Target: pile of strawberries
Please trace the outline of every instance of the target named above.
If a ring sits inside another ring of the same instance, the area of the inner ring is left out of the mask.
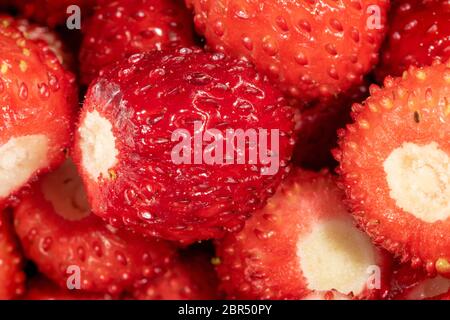
[[[0,29],[0,299],[296,299],[450,299],[450,0],[305,0],[299,1],[247,0],[1,0]]]

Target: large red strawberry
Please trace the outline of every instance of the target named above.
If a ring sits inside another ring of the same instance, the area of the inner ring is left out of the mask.
[[[194,8],[196,29],[204,35],[210,48],[239,57],[245,57],[255,64],[258,70],[267,73],[286,92],[303,100],[311,100],[319,97],[335,95],[361,82],[364,74],[370,70],[377,62],[378,50],[384,35],[386,12],[389,0],[348,0],[332,1],[324,0],[290,1],[271,0],[267,1],[249,0],[186,0],[187,4]]]
[[[51,27],[55,27],[57,25],[65,25],[68,19],[73,17],[80,18],[82,21],[90,15],[94,6],[104,0],[14,0],[13,5],[18,8],[19,12],[25,17],[38,22],[43,23]]]
[[[20,253],[12,225],[10,212],[6,210],[1,210],[0,213],[0,300],[11,299],[17,298],[19,296],[24,293],[25,275],[23,271],[23,261],[22,254]]]
[[[394,2],[389,19],[389,32],[384,46],[382,52],[380,65],[377,69],[377,77],[381,83],[386,75],[399,76],[411,65],[418,66],[431,65],[433,59],[438,59],[444,62],[450,57],[450,1],[446,0],[399,0]]]
[[[175,252],[174,248],[166,242],[150,239],[146,239],[120,231],[103,223],[100,218],[90,213],[81,181],[76,172],[75,166],[70,162],[66,162],[56,171],[47,175],[33,187],[31,194],[23,198],[15,210],[15,226],[26,256],[32,260],[41,272],[64,288],[70,288],[79,285],[78,289],[95,292],[105,292],[116,294],[143,280],[150,278],[162,273]]]
[[[227,235],[224,239],[217,242],[217,254],[220,261],[217,268],[223,289],[231,298],[246,299],[328,299],[341,299],[341,294],[357,298],[371,298],[384,296],[390,277],[389,259],[385,252],[378,249],[370,242],[370,238],[355,227],[352,217],[347,211],[341,199],[342,194],[335,184],[334,178],[326,172],[316,173],[295,169],[279,188],[277,192],[262,210],[257,211],[247,222],[243,230],[236,234]],[[338,295],[334,295],[333,290],[337,291]]]
[[[41,275],[38,275],[30,280],[27,284],[27,291],[25,295],[20,299],[25,300],[111,300],[112,298],[109,294],[90,293],[79,290],[72,290],[60,288],[60,287]]]
[[[227,58],[222,54],[205,53],[196,48],[183,48],[169,51],[133,55],[128,59],[107,69],[90,87],[81,115],[77,133],[74,153],[94,212],[115,226],[125,226],[138,232],[184,242],[221,237],[227,232],[238,230],[251,212],[264,205],[265,201],[274,191],[289,168],[288,163],[293,147],[294,112],[278,92],[246,62]]]
[[[180,0],[118,0],[98,7],[84,29],[84,37],[80,55],[81,79],[84,84],[88,85],[98,74],[101,69],[109,64],[121,60],[131,54],[145,51],[160,50],[165,47],[180,45],[193,45],[193,28],[190,15]]]
[[[2,179],[0,186],[0,204],[38,174],[54,167],[63,161],[66,148],[71,144],[71,140],[77,102],[77,92],[74,76],[64,70],[54,53],[41,41],[37,42],[27,38],[17,29],[4,22],[0,27],[0,102],[1,106],[0,121],[0,175]]]
[[[218,280],[213,266],[211,262],[211,258],[205,253],[194,250],[189,250],[182,253],[180,258],[169,269],[165,274],[150,282],[142,288],[135,291],[133,297],[139,300],[212,300],[221,298],[218,288]]]
[[[447,65],[437,63],[432,66],[424,68],[411,67],[401,78],[386,77],[383,89],[376,86],[371,87],[371,96],[361,105],[355,103],[353,115],[354,123],[340,132],[340,149],[336,151],[336,157],[340,163],[341,186],[345,189],[348,203],[360,225],[376,242],[417,268],[424,267],[430,276],[438,273],[450,276],[450,186],[450,61]]]

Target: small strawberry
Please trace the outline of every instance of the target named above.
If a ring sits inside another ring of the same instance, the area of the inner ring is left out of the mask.
[[[226,232],[238,230],[251,212],[262,206],[278,185],[289,169],[288,163],[294,143],[294,112],[278,92],[245,61],[229,59],[222,54],[205,53],[196,48],[183,48],[174,50],[133,55],[128,59],[107,69],[90,87],[83,107],[77,132],[74,154],[94,212],[116,226],[125,226],[137,232],[188,243],[198,240],[222,237]]]
[[[249,299],[334,299],[333,290],[337,291],[339,300],[342,295],[358,298],[374,298],[384,295],[390,276],[389,257],[371,243],[369,238],[355,227],[352,218],[341,200],[342,194],[335,184],[333,177],[326,172],[316,173],[295,169],[279,188],[275,196],[271,198],[263,209],[258,211],[249,219],[241,232],[227,235],[224,239],[217,241],[217,254],[220,261],[217,267],[222,286],[230,298]]]
[[[63,161],[65,153],[71,142],[75,112],[77,105],[77,91],[73,74],[66,72],[53,52],[41,41],[37,42],[27,38],[17,29],[9,24],[8,20],[2,20],[6,23],[0,23],[0,102],[1,106],[0,121],[0,175],[2,179],[0,186],[0,205],[5,203],[8,198],[40,173],[53,168]]]
[[[80,15],[80,19],[82,20],[90,15],[93,8],[99,0],[14,0],[13,5],[18,8],[19,12],[25,17],[40,23],[46,24],[50,27],[54,27],[58,25],[65,25],[68,18],[72,16],[74,13]],[[75,5],[78,9],[74,11]]]
[[[75,167],[71,162],[66,162],[60,168],[44,177],[39,183],[34,186],[31,194],[23,198],[15,210],[15,226],[26,256],[32,260],[41,272],[64,288],[69,288],[69,284],[76,286],[76,281],[74,277],[79,276],[79,288],[86,291],[116,294],[140,281],[153,277],[163,272],[175,250],[171,245],[162,241],[141,238],[134,235],[117,230],[103,223],[100,218],[90,213],[81,181],[76,172]]]
[[[380,82],[388,75],[395,76],[400,76],[410,65],[419,66],[431,65],[434,58],[445,62],[450,56],[450,0],[400,0],[394,2],[393,8],[390,13],[389,22],[389,30],[386,42],[383,47],[380,66],[376,69],[377,77]]]
[[[25,275],[23,271],[23,259],[18,246],[12,225],[10,212],[6,210],[2,210],[0,213],[0,300],[12,299],[16,298],[24,293]]]
[[[189,13],[180,0],[118,0],[98,7],[84,29],[84,37],[80,55],[81,79],[84,84],[88,85],[98,74],[102,68],[112,63],[123,59],[132,54],[152,50],[160,50],[165,47],[179,45],[188,46],[194,44],[193,35],[193,28]]]
[[[80,290],[76,290],[63,289],[44,277],[39,275],[30,280],[27,285],[27,291],[25,295],[20,299],[25,300],[110,300],[113,298],[107,294],[102,294],[88,293]]]
[[[416,268],[424,267],[429,275],[433,276],[437,273],[450,276],[450,186],[450,61],[447,65],[438,63],[426,68],[418,68],[412,67],[400,78],[387,77],[384,82],[385,88],[371,87],[371,96],[362,105],[356,104],[352,107],[354,123],[340,132],[340,148],[335,152],[336,158],[340,163],[341,187],[345,189],[348,204],[361,227],[372,237],[374,241],[398,256],[404,262],[409,261]]]
[[[137,290],[133,295],[135,299],[142,300],[212,300],[221,298],[218,289],[218,281],[217,276],[211,263],[211,258],[205,253],[192,250],[188,250],[177,260],[165,274],[151,281],[142,289]]]
[[[287,93],[302,100],[314,100],[320,97],[336,95],[362,82],[364,76],[377,62],[378,51],[384,36],[386,13],[389,4],[389,0],[360,0],[327,1],[323,0],[291,1],[270,0],[266,1],[228,0],[186,0],[187,4],[193,8],[195,13],[194,21],[198,31],[205,36],[208,46],[212,49],[238,57],[245,57],[256,65],[258,70],[266,73]]]

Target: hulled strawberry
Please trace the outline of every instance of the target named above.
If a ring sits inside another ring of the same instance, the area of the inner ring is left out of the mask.
[[[332,155],[331,150],[337,146],[337,130],[346,126],[346,124],[351,122],[350,112],[352,103],[360,102],[367,97],[369,90],[368,81],[363,84],[358,85],[342,94],[328,99],[323,99],[307,107],[302,107],[301,117],[299,117],[297,142],[294,149],[293,160],[294,163],[303,167],[316,170],[328,167],[333,167],[337,164]]]
[[[77,92],[74,76],[64,70],[54,53],[44,43],[28,39],[17,29],[7,23],[0,24],[0,102],[2,106],[0,117],[0,175],[2,179],[0,186],[0,205],[25,184],[42,172],[54,167],[63,161],[65,150],[71,143],[73,125],[77,103]]]
[[[25,300],[111,300],[113,297],[107,294],[92,293],[88,293],[84,291],[78,290],[74,290],[64,289],[60,287],[46,278],[41,275],[39,275],[29,280],[27,286],[27,291],[25,295],[20,299]]]
[[[208,46],[212,49],[239,57],[245,57],[255,64],[258,70],[266,73],[287,93],[303,100],[312,100],[325,96],[332,96],[362,82],[363,77],[377,62],[378,50],[384,36],[386,13],[389,0],[361,1],[346,0],[340,1],[311,0],[307,1],[286,1],[272,0],[268,1],[186,0],[189,5],[194,8],[196,29],[206,37]]]
[[[423,271],[424,270],[418,270],[412,269],[410,265],[406,264],[395,264],[391,282],[390,295],[391,299],[400,300],[415,300],[434,299],[446,293],[450,290],[450,280],[441,276],[436,276],[429,279]]]
[[[164,47],[182,45],[193,45],[193,28],[189,13],[180,0],[118,0],[98,7],[84,29],[84,37],[80,55],[81,79],[84,84],[88,85],[98,74],[102,68],[135,53],[154,50],[160,50]]]
[[[380,82],[388,75],[395,76],[400,76],[410,65],[419,66],[430,65],[435,58],[444,62],[450,57],[450,1],[446,0],[400,0],[394,2],[389,19],[389,30],[386,41],[382,51],[380,66],[377,69],[377,76]]]
[[[278,92],[245,61],[229,59],[222,54],[205,53],[196,48],[183,48],[175,50],[134,55],[126,60],[107,69],[89,88],[76,136],[75,155],[94,212],[116,226],[125,226],[140,233],[188,243],[198,240],[221,237],[227,232],[239,229],[250,213],[264,204],[289,169],[288,163],[293,147],[294,112]]]
[[[93,8],[101,0],[14,0],[13,5],[18,8],[19,12],[25,17],[38,22],[43,23],[51,27],[54,27],[58,25],[65,25],[68,19],[74,17],[81,20],[81,21],[89,16]]]
[[[23,294],[25,289],[25,275],[23,271],[23,259],[19,249],[15,234],[12,225],[10,212],[6,210],[2,210],[0,213],[0,300],[14,299]]]
[[[182,253],[180,258],[169,269],[165,274],[150,282],[142,288],[135,291],[133,297],[139,300],[211,300],[221,298],[218,288],[218,280],[209,256],[205,253],[195,250],[189,250]]]
[[[32,194],[25,196],[15,210],[15,226],[26,256],[35,262],[41,272],[64,288],[76,288],[93,292],[105,292],[116,294],[140,281],[156,276],[164,271],[175,251],[173,247],[165,242],[152,239],[145,239],[116,229],[103,223],[100,218],[91,214],[81,182],[72,163],[68,160],[56,171],[47,175],[33,187]]]
[[[340,132],[340,149],[336,151],[336,157],[340,163],[341,186],[345,189],[348,203],[360,225],[376,242],[395,254],[403,261],[410,261],[415,268],[424,267],[429,275],[440,274],[450,276],[450,241],[448,237],[450,230],[450,77],[450,63],[444,64],[437,63],[432,66],[424,68],[411,68],[400,78],[387,77],[381,89],[376,86],[371,87],[371,96],[361,105],[355,104],[353,112],[354,123]]]
[[[343,296],[358,298],[371,298],[384,296],[387,283],[390,278],[389,257],[372,244],[369,237],[355,227],[352,217],[347,211],[341,199],[342,194],[335,184],[334,178],[326,172],[316,173],[295,169],[281,185],[276,193],[262,210],[257,211],[247,222],[243,230],[236,234],[227,235],[224,239],[217,242],[217,254],[220,261],[217,267],[222,286],[231,298],[246,299],[328,299],[339,299]]]

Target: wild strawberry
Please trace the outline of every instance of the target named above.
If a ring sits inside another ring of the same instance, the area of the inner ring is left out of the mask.
[[[2,179],[0,186],[0,205],[25,184],[34,178],[40,173],[53,168],[63,161],[66,149],[71,143],[74,119],[77,106],[77,92],[74,76],[64,70],[54,53],[41,42],[28,39],[17,29],[7,23],[0,23],[0,98],[1,110],[0,117],[0,175]]]
[[[243,230],[236,234],[230,234],[217,242],[217,255],[220,260],[217,269],[223,288],[231,298],[246,299],[315,299],[328,296],[332,298],[332,290],[349,297],[362,298],[378,297],[383,294],[390,276],[389,260],[385,253],[377,248],[370,242],[370,238],[356,228],[351,217],[341,200],[342,194],[336,186],[333,178],[327,172],[315,173],[296,169],[281,185],[277,192],[263,209],[256,212],[247,222]]]
[[[189,13],[180,0],[120,0],[108,3],[98,7],[84,29],[84,38],[80,55],[81,79],[84,84],[88,85],[98,74],[102,68],[112,63],[123,59],[132,54],[145,51],[160,50],[165,47],[178,45],[189,46],[194,44],[193,35],[193,28]]]
[[[218,281],[217,276],[211,263],[211,258],[205,253],[192,250],[183,253],[178,261],[173,264],[165,274],[151,281],[142,289],[137,290],[133,295],[135,299],[142,300],[209,300],[218,299],[221,297],[218,290]]]
[[[88,293],[81,290],[72,290],[60,288],[60,287],[41,275],[38,275],[30,280],[27,285],[27,291],[25,295],[20,299],[25,300],[110,300],[113,298],[107,294],[102,294]]]
[[[10,212],[3,209],[0,213],[0,300],[12,299],[16,298],[24,293],[25,275],[23,271],[23,261],[12,225]]]
[[[193,0],[186,0],[187,4],[194,8],[196,29],[206,37],[208,46],[212,49],[239,57],[245,57],[255,64],[258,70],[267,73],[285,92],[303,100],[312,100],[324,96],[332,96],[362,82],[364,74],[376,64],[378,50],[384,35],[386,15],[389,0],[361,1],[346,0],[335,2],[320,0],[296,1],[283,1],[271,0],[267,1]]]
[[[409,264],[397,264],[394,268],[391,283],[390,295],[392,299],[399,300],[416,300],[433,299],[443,294],[447,293],[450,289],[450,280],[441,276],[437,276],[429,279],[422,270],[413,270]]]
[[[25,17],[40,23],[43,23],[51,27],[54,27],[58,25],[65,25],[68,18],[75,13],[80,15],[80,19],[82,20],[90,15],[93,8],[99,0],[14,0],[13,5],[18,8],[19,12]],[[80,8],[74,11],[74,6]]]
[[[43,50],[52,50],[55,55],[56,55],[63,66],[70,70],[74,69],[74,59],[73,55],[60,38],[59,34],[47,27],[31,23],[25,19],[17,19],[11,16],[0,14],[0,20],[2,24],[11,26],[20,30],[27,39],[33,40],[41,45]]]
[[[369,89],[368,81],[363,84],[356,86],[350,90],[338,96],[322,100],[304,109],[301,113],[298,123],[298,136],[294,151],[293,158],[294,163],[303,167],[316,170],[328,167],[336,167],[336,162],[332,155],[331,150],[337,146],[337,130],[346,126],[346,124],[351,122],[350,111],[352,103],[360,102],[367,97]]]
[[[105,70],[90,87],[81,115],[76,137],[74,154],[94,212],[116,226],[125,226],[138,232],[187,243],[198,240],[222,237],[226,232],[240,229],[250,213],[263,205],[276,188],[289,169],[288,164],[294,142],[294,112],[278,92],[245,61],[229,59],[222,54],[209,54],[195,48],[183,48],[175,50],[133,55],[128,59]]]
[[[56,171],[47,175],[37,184],[33,187],[32,194],[24,197],[15,211],[15,226],[26,256],[32,260],[41,272],[64,288],[77,287],[76,277],[79,276],[79,289],[87,291],[116,294],[144,279],[151,278],[163,272],[171,257],[174,253],[174,249],[168,244],[159,240],[145,239],[117,230],[105,224],[96,216],[91,214],[86,200],[81,181],[76,172],[75,167],[71,162],[66,162]]]
[[[360,225],[375,241],[405,261],[410,261],[414,267],[424,267],[429,275],[439,274],[450,275],[450,193],[450,64],[437,64],[424,68],[411,68],[400,78],[387,77],[384,82],[385,88],[371,87],[371,96],[361,105],[355,104],[353,112],[354,123],[340,132],[340,149],[336,151],[336,157],[340,163],[341,187],[345,189],[348,203]]]
[[[450,0],[400,0],[394,2],[389,19],[389,31],[382,52],[380,65],[377,69],[377,77],[381,83],[386,75],[396,76],[400,76],[410,65],[419,66],[431,65],[434,58],[445,62],[450,56]]]

